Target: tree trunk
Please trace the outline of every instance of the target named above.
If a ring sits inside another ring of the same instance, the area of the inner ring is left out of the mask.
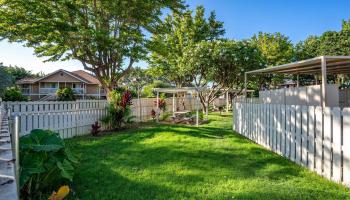
[[[106,98],[109,102],[111,99],[110,93],[113,91],[113,87],[112,86],[104,85],[103,84],[104,91],[105,89]]]
[[[208,117],[209,107],[210,101],[209,103],[209,99],[207,96],[206,103],[206,119]]]

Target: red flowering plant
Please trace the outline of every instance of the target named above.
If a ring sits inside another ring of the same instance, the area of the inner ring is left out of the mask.
[[[156,118],[156,112],[153,108],[151,111],[151,116],[153,120]]]
[[[158,101],[159,109],[164,112],[165,112],[167,104],[166,105],[166,100],[163,98],[162,98],[158,99]],[[157,105],[157,101],[154,101],[155,105],[156,107]]]
[[[107,107],[108,114],[104,117],[103,117],[101,121],[106,124],[110,126],[111,129],[119,129],[123,127],[128,124],[132,123],[133,121],[134,116],[132,116],[131,110],[130,106],[132,105],[132,96],[131,92],[128,90],[121,94],[116,91],[114,91],[110,93],[110,102]]]
[[[159,98],[158,101],[158,105],[161,112],[162,111],[163,116],[165,116],[166,106],[167,106],[166,99],[164,98]],[[154,105],[157,106],[157,99],[155,102],[154,100]],[[155,111],[154,116],[158,115],[157,114]],[[154,113],[151,113],[153,119],[153,115],[152,114]],[[161,114],[159,113],[158,113],[159,116]]]

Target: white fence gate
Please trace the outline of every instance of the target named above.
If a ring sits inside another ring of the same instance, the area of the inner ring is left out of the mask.
[[[331,108],[327,107],[323,109],[322,107],[291,105],[261,104],[253,103],[235,102],[233,116],[234,120],[233,125],[233,129],[237,132],[274,152],[279,154],[287,158],[300,165],[307,167],[311,170],[335,182],[344,184],[350,186],[350,108],[341,109],[338,107]]]

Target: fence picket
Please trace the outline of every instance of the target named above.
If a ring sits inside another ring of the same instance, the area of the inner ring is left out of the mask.
[[[341,139],[341,111],[339,107],[335,107],[337,108],[333,108],[332,113],[333,118],[332,122],[332,128],[333,142],[332,153],[333,162],[332,171],[332,180],[336,182],[340,182],[341,180],[341,152],[342,148]]]
[[[296,122],[295,120],[295,162],[299,164],[301,164],[301,130],[302,132],[301,122],[302,118],[301,117],[301,106],[297,105],[294,107],[296,108],[295,111],[296,111],[295,118]]]
[[[281,154],[293,161],[314,171],[328,179],[345,184],[350,187],[350,108],[344,108],[342,111],[338,106],[332,109],[328,107],[323,108],[310,106],[292,105],[259,104],[255,103],[240,103],[241,114],[242,118],[236,117],[239,122],[235,122],[237,125],[236,129],[240,130],[243,125],[247,127],[252,126],[251,132],[253,135],[246,136],[254,141],[279,154]],[[250,111],[250,114],[243,111]],[[252,119],[249,122],[245,119]],[[232,115],[236,116],[236,112]],[[243,116],[251,116],[248,118]]]
[[[295,161],[295,142],[296,126],[296,109],[294,105],[292,105],[291,108],[291,135],[290,142],[291,140],[290,147],[290,159],[293,161]]]
[[[308,168],[313,171],[315,170],[315,150],[314,152],[315,146],[315,109],[313,106],[309,106],[311,107],[308,107]]]
[[[343,182],[348,186],[350,186],[350,108],[344,108],[343,111],[343,154]]]
[[[331,178],[331,151],[332,153],[331,144],[331,109],[327,107],[323,110],[324,115],[323,128],[323,159],[324,157],[323,164],[323,175],[329,179]]]
[[[302,106],[302,122],[301,120],[302,125],[301,142],[301,162],[303,166],[307,166],[308,164],[308,158],[307,160],[308,152],[307,146],[308,144],[308,107],[306,106]]]
[[[286,155],[284,155],[288,158],[290,158],[290,151],[291,135],[291,107],[292,106],[288,105],[286,107]]]
[[[286,109],[285,105],[281,105],[281,143],[280,141],[281,149],[281,155],[284,155],[285,157],[286,150],[285,146],[286,138]]]

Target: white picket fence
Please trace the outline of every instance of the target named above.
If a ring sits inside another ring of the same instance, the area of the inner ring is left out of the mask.
[[[344,184],[350,187],[350,108],[341,109],[338,107],[331,108],[327,107],[326,108],[310,106],[290,105],[262,104],[253,103],[235,102],[233,117],[234,118],[233,127],[235,131],[274,152],[283,156],[300,165],[307,167],[311,170],[335,182]]]

